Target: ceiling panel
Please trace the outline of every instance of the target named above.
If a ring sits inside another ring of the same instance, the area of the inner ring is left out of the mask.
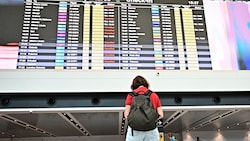
[[[9,138],[16,137],[20,138],[29,137],[45,137],[54,136],[58,137],[69,136],[85,136],[114,135],[120,135],[121,131],[123,114],[123,110],[115,110],[113,111],[91,111],[93,112],[85,111],[69,111],[65,112],[59,111],[46,112],[30,113],[0,113],[0,138]],[[212,131],[219,130],[223,131],[230,130],[250,130],[250,109],[236,109],[238,110],[230,109],[216,109],[200,110],[184,109],[182,110],[164,110],[165,117],[163,121],[164,125],[164,131],[169,132],[180,133],[186,131],[192,132],[193,131]],[[125,128],[124,134],[126,131],[126,123]]]
[[[44,136],[48,137],[48,136],[30,129],[30,128],[23,126],[22,126],[19,124],[18,124],[14,122],[16,121],[12,122],[8,120],[4,120],[6,119],[1,118],[0,122],[1,126],[0,126],[1,128],[0,129],[1,133],[0,137],[3,138],[7,136],[9,138],[16,137],[20,138],[25,137],[44,137]]]
[[[10,114],[8,115],[12,117],[18,119],[35,127],[41,131],[41,132],[47,136],[78,136],[82,135],[79,131],[70,124],[63,118],[57,113],[38,113],[40,114],[35,113],[33,114]],[[62,130],[57,130],[59,129],[64,129]]]
[[[118,132],[119,126],[119,112],[101,112],[99,113],[78,113],[72,114],[82,124],[91,134],[96,135],[117,135],[120,133]]]

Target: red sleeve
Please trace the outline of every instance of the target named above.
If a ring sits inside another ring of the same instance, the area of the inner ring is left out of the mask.
[[[158,109],[157,108],[162,106],[161,102],[157,94],[153,92],[150,97],[151,100],[153,104],[154,108],[154,109]]]
[[[125,105],[131,105],[132,103],[132,99],[133,97],[129,94],[128,93],[125,103]]]

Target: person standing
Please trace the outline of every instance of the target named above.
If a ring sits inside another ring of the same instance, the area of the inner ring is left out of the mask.
[[[160,140],[158,128],[156,127],[155,129],[147,131],[137,131],[128,126],[126,137],[126,141],[158,141]],[[133,91],[139,94],[143,94],[147,92],[149,88],[149,84],[146,79],[142,76],[138,75],[133,80],[131,86],[132,91]],[[155,110],[156,110],[159,115],[158,119],[162,119],[164,116],[161,102],[159,96],[154,92],[152,92],[150,96],[150,99],[152,103]],[[127,121],[130,111],[133,97],[129,94],[128,94],[125,101],[125,107],[124,116]]]
[[[169,141],[177,141],[175,137],[171,131],[170,133],[169,131],[168,136]]]

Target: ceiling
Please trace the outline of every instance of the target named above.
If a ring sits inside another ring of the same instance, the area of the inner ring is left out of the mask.
[[[127,124],[123,119],[123,107],[87,107],[85,108],[42,108],[10,109],[6,110],[2,109],[0,112],[0,138],[16,138],[39,137],[54,137],[77,136],[88,136],[111,135],[124,135],[126,130]],[[245,106],[195,106],[163,107],[165,116],[163,123],[165,132],[170,132],[179,133],[187,131],[191,132],[194,131],[210,131],[243,130],[250,130],[250,109],[249,104]]]

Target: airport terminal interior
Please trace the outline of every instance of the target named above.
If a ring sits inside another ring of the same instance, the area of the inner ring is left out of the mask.
[[[250,1],[194,0],[45,0],[0,0],[0,141],[111,141],[124,141],[128,124],[123,115],[126,95],[131,91],[130,86],[132,79],[137,75],[145,76],[149,81],[151,89],[158,94],[161,100],[164,112],[164,119],[158,127],[160,132],[161,141],[168,141],[167,133],[172,132],[178,141],[196,141],[197,136],[203,141],[250,141],[250,39]]]

